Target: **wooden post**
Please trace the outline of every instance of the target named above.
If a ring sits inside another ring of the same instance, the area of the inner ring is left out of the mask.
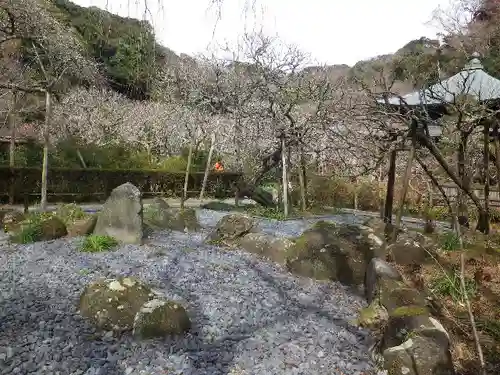
[[[214,151],[215,140],[216,134],[212,132],[211,138],[211,142],[207,159],[206,167],[205,171],[202,185],[199,197],[200,202],[201,201],[203,200],[203,196],[205,191],[208,178],[210,171],[212,159],[213,149]]]
[[[392,222],[392,213],[394,194],[394,189],[396,169],[396,161],[397,151],[393,150],[390,154],[389,163],[389,167],[387,185],[387,189],[385,202],[384,217],[384,222],[388,224]]]
[[[284,131],[281,135],[281,145],[282,167],[282,174],[283,196],[283,201],[284,217],[287,218],[288,216],[288,189],[287,168],[287,164],[286,143]]]

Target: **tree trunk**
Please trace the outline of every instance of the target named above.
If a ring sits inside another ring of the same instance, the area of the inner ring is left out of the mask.
[[[46,91],[45,96],[46,101],[45,116],[45,121],[43,135],[43,155],[42,172],[41,191],[41,195],[40,208],[42,212],[47,211],[48,199],[47,200],[48,178],[48,160],[50,137],[50,125],[52,108],[51,105],[51,95],[49,91]]]
[[[483,215],[484,217],[485,212],[478,197],[470,190],[469,186],[459,179],[452,170],[444,158],[441,154],[439,150],[435,145],[428,137],[423,134],[419,132],[417,136],[420,141],[430,152],[438,162],[455,184],[464,192],[468,195],[474,203],[479,213],[479,216]],[[482,228],[478,226],[476,229],[481,230]]]
[[[387,189],[385,203],[384,218],[384,222],[389,225],[392,221],[392,212],[394,196],[394,189],[396,169],[396,161],[397,151],[393,150],[390,155],[389,166],[388,178],[387,183]]]
[[[299,150],[300,158],[298,175],[299,179],[299,184],[301,205],[301,209],[304,213],[305,212],[307,208],[306,193],[306,186],[304,173],[303,166],[303,153],[301,147]]]
[[[195,143],[195,137],[194,134],[191,140],[189,148],[187,164],[186,169],[184,185],[183,192],[180,205],[180,210],[184,210],[185,206],[185,202],[187,199],[188,185],[191,166],[192,160],[193,151]]]
[[[489,196],[490,184],[489,161],[489,142],[490,144],[489,133],[490,125],[489,121],[485,121],[483,125],[483,161],[485,177],[484,192],[484,211],[483,216],[479,215],[478,220],[478,230],[486,234],[489,234],[490,227],[489,218]]]
[[[470,187],[468,181],[466,174],[466,153],[468,142],[468,138],[470,133],[466,132],[460,132],[460,140],[458,148],[457,161],[458,178],[463,182],[464,186]],[[457,196],[457,215],[459,222],[463,225],[468,225],[469,220],[468,217],[468,212],[466,200],[466,197],[462,191],[458,191]]]
[[[283,202],[284,218],[288,218],[288,186],[287,165],[287,161],[286,144],[285,137],[283,133],[282,137],[281,144],[282,153],[281,151],[282,161],[282,173],[283,195]]]
[[[428,176],[433,184],[434,184],[439,191],[443,197],[449,210],[449,211],[451,215],[453,211],[451,202],[447,195],[445,191],[439,183],[438,181],[432,173],[427,167],[422,160],[418,157],[415,158],[424,171]]]
[[[14,168],[15,164],[15,158],[16,136],[16,118],[15,114],[17,103],[17,93],[13,91],[13,97],[12,101],[11,108],[9,108],[8,116],[9,128],[10,132],[9,153],[9,166]]]
[[[493,132],[493,138],[495,157],[495,166],[496,170],[497,180],[498,191],[500,192],[500,153],[499,128],[498,121],[495,117],[495,122]]]
[[[236,199],[238,200],[246,196],[252,199],[257,203],[265,207],[275,207],[275,204],[273,200],[272,194],[258,187],[258,186],[266,174],[271,170],[281,164],[282,160],[282,145],[280,141],[279,147],[271,153],[263,158],[261,168],[250,181],[241,180],[236,187]],[[287,144],[286,147],[291,147],[291,144]]]
[[[415,155],[415,142],[412,141],[411,149],[410,149],[408,157],[407,164],[403,178],[402,185],[402,189],[398,211],[396,218],[395,224],[396,228],[399,228],[401,224],[406,197],[408,189],[409,181],[410,181],[413,162]]]
[[[202,185],[199,197],[199,200],[202,201],[206,187],[207,182],[209,173],[211,168],[212,156],[215,144],[215,140],[216,134],[212,132],[211,138],[211,142],[208,155],[207,160],[204,176]]]
[[[300,160],[299,177],[301,201],[301,206],[304,212],[307,208],[308,204],[307,197],[307,176],[306,165],[303,147],[301,144],[299,147]]]

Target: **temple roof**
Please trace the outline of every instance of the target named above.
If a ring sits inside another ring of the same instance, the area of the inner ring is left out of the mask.
[[[472,59],[465,66],[460,72],[446,79],[423,90],[418,90],[400,97],[392,97],[388,99],[389,104],[397,106],[405,105],[409,106],[436,105],[450,103],[455,103],[457,96],[471,96],[479,101],[484,101],[500,99],[500,80],[495,78],[484,71],[483,66],[478,58],[478,54],[474,54]],[[385,100],[379,98],[378,102],[384,104]]]

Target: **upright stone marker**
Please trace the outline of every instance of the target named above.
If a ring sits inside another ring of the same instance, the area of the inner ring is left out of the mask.
[[[128,182],[115,188],[105,203],[101,212],[99,213],[94,231],[95,235],[106,235],[111,236],[120,242],[131,244],[141,244],[143,237],[142,197],[139,188]]]

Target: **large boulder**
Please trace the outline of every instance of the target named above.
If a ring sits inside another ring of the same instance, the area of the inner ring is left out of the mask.
[[[211,244],[217,244],[229,246],[237,244],[238,240],[248,233],[255,232],[257,227],[255,220],[248,216],[239,214],[229,214],[220,219],[213,232],[208,235],[205,242]]]
[[[179,230],[181,227],[183,231],[192,232],[198,231],[201,227],[197,217],[196,210],[193,208],[185,208],[183,209],[179,209],[176,213],[175,219],[175,223],[177,223]]]
[[[182,209],[172,208],[161,198],[157,198],[146,208],[144,215],[144,220],[146,224],[153,228],[162,229],[169,229],[177,231],[190,232],[198,231],[201,227],[197,218],[196,211],[192,208],[186,208]]]
[[[240,246],[245,250],[263,257],[277,263],[283,264],[287,258],[288,250],[295,244],[292,240],[285,238],[278,238],[268,234],[262,233],[246,233],[239,241]]]
[[[174,220],[174,216],[168,203],[163,199],[156,197],[151,204],[146,207],[143,214],[144,220],[148,225],[162,229],[166,229],[169,228],[170,223]]]
[[[93,234],[110,236],[123,243],[142,244],[143,234],[142,199],[140,190],[131,183],[126,183],[119,186],[112,191],[110,196],[107,200],[98,216]]]
[[[383,351],[384,367],[390,375],[454,375],[455,373],[449,349],[430,337],[423,335],[413,334],[415,335],[408,335],[409,338],[401,344],[397,346],[389,348]]]
[[[425,263],[429,259],[431,254],[435,253],[435,245],[431,239],[419,233],[410,231],[408,232],[400,233],[395,242],[387,246],[387,257],[397,264],[404,265],[420,265]]]
[[[98,327],[110,331],[123,331],[132,330],[135,317],[136,314],[145,303],[154,297],[154,295],[149,287],[135,278],[127,277],[123,278],[99,280],[87,286],[80,296],[79,309],[81,315],[87,318]]]
[[[389,317],[381,347],[384,360],[384,367],[390,374],[401,375],[405,374],[422,375],[451,375],[455,374],[450,348],[450,339],[448,334],[441,323],[424,311],[413,308],[405,308],[397,314],[393,313]]]
[[[87,286],[81,295],[78,308],[81,315],[87,318],[97,327],[104,330],[118,332],[131,331],[140,338],[160,337],[171,334],[179,334],[187,330],[192,326],[184,308],[177,303],[168,300],[161,295],[155,292],[146,284],[133,277],[122,277],[114,279],[101,279]]]
[[[364,286],[365,284],[365,296],[369,304],[371,304],[375,297],[380,294],[379,291],[379,284],[381,280],[387,279],[401,281],[403,280],[401,275],[398,270],[384,260],[376,257],[369,262],[366,272]]]
[[[290,272],[317,279],[337,280],[346,285],[359,287],[363,284],[367,265],[374,256],[375,250],[372,242],[367,236],[372,232],[366,232],[363,227],[352,225],[338,225],[324,221],[320,221],[294,240],[294,244],[288,251],[287,267]]]

